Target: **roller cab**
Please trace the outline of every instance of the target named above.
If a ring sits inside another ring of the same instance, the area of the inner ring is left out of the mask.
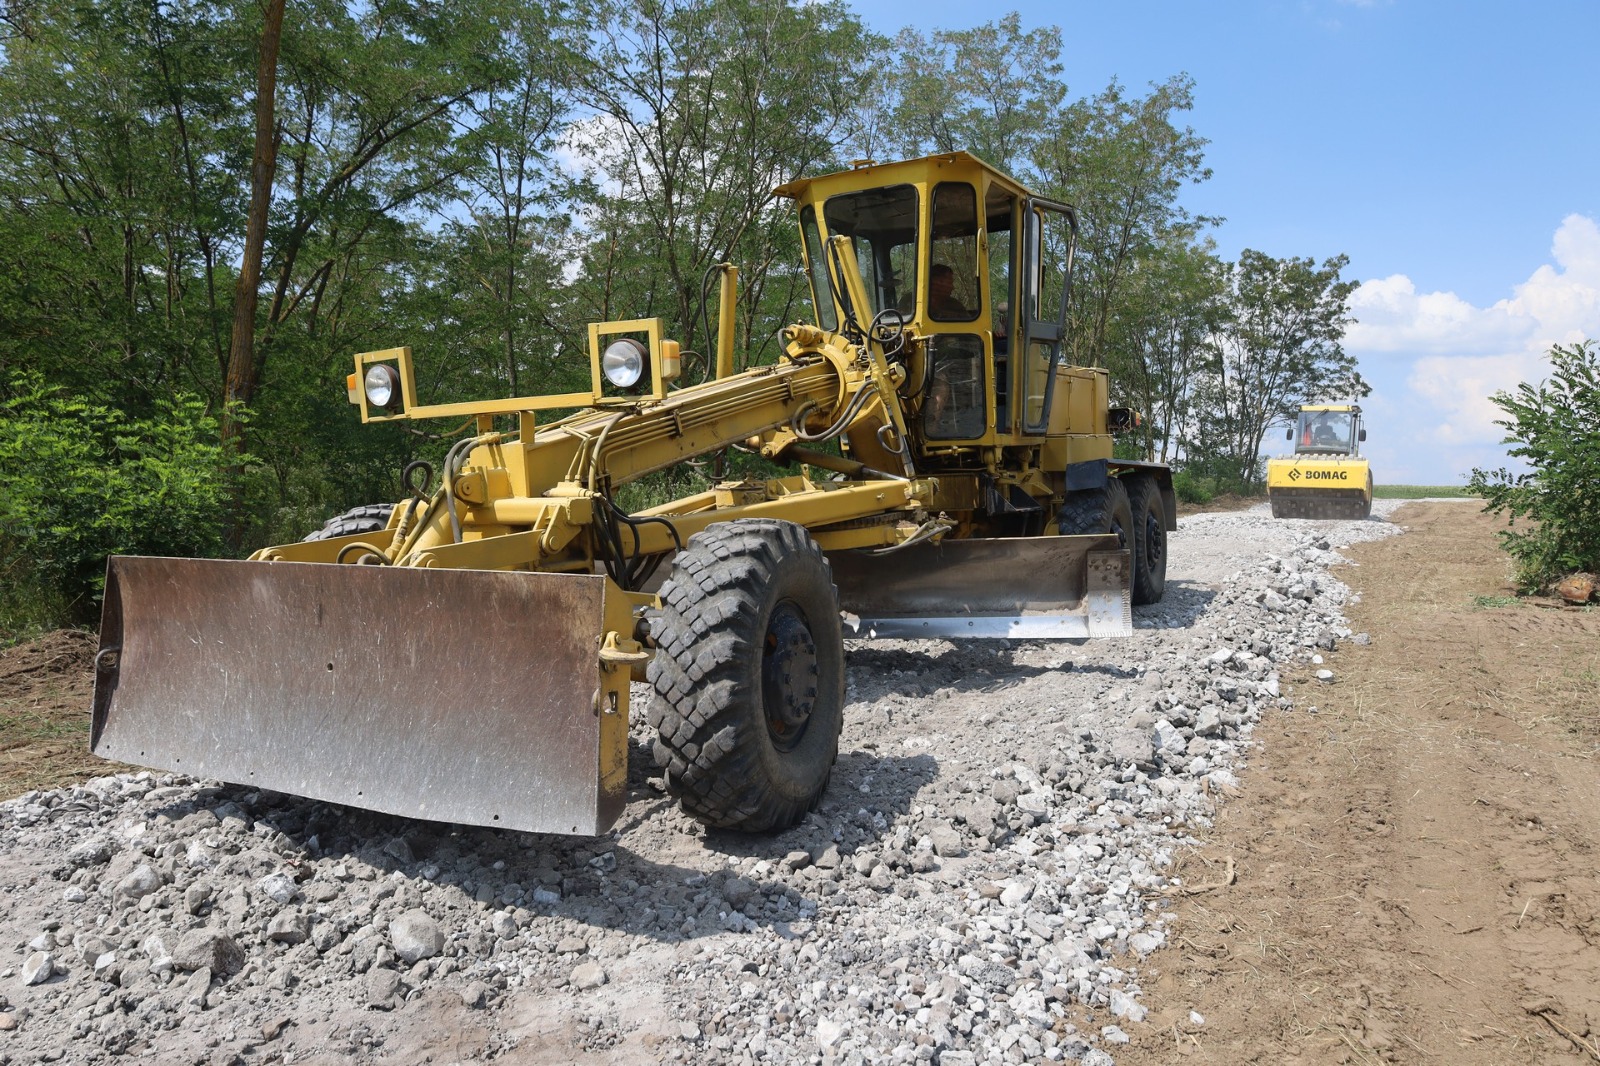
[[[1358,454],[1366,437],[1359,405],[1305,405],[1287,435],[1294,444],[1293,455],[1268,461],[1267,489],[1272,515],[1277,518],[1362,520],[1370,516],[1373,493],[1373,482],[1368,460]]]

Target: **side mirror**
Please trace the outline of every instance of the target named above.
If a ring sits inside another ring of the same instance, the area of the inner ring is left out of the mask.
[[[1364,428],[1359,431],[1358,438],[1359,442],[1365,442],[1367,438],[1367,433]]]
[[[1285,440],[1293,440],[1294,431],[1292,427],[1286,429]]]

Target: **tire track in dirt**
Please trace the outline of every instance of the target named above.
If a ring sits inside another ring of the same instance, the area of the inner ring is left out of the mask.
[[[1268,715],[1257,730],[1258,750],[1205,848],[1186,860],[1191,866],[1235,861],[1236,883],[1179,904],[1171,947],[1150,958],[1145,979],[1153,1011],[1117,1062],[1313,1063],[1332,1062],[1567,1063],[1600,1062],[1600,887],[1595,877],[1600,825],[1600,614],[1530,606],[1479,606],[1474,597],[1505,597],[1505,559],[1494,547],[1495,520],[1464,503],[1423,503],[1395,514],[1409,535],[1356,546],[1340,575],[1363,599],[1348,610],[1352,629],[1371,633],[1370,646],[1345,645],[1333,659],[1334,686],[1290,675],[1296,709]]]

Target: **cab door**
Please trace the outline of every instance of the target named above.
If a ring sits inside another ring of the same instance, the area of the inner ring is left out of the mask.
[[[1072,268],[1078,232],[1077,213],[1071,206],[1039,197],[1028,197],[1023,204],[1023,261],[1021,275],[1020,345],[1013,348],[1012,358],[1019,361],[1014,388],[1024,434],[1044,434],[1049,421],[1057,367],[1062,359]]]

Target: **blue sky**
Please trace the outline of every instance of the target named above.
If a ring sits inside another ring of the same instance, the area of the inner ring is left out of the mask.
[[[1212,234],[1228,259],[1248,246],[1278,257],[1349,255],[1346,277],[1362,281],[1346,343],[1370,383],[1368,451],[1379,483],[1454,484],[1472,467],[1507,463],[1489,393],[1544,377],[1549,344],[1600,336],[1600,83],[1591,61],[1600,39],[1600,0],[1492,4],[1481,0],[1247,0],[1223,4],[1186,0],[1108,0],[977,5],[946,0],[846,0],[874,30],[966,28],[1016,9],[1026,27],[1062,26],[1067,85],[1073,97],[1093,94],[1115,77],[1134,90],[1184,71],[1195,78],[1197,107],[1184,118],[1209,144],[1205,155],[1214,177],[1183,194],[1188,209],[1226,219]]]

